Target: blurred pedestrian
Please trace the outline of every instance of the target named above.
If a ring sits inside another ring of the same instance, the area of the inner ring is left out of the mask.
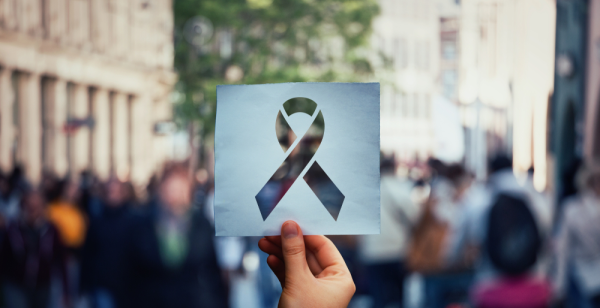
[[[124,307],[123,302],[125,296],[127,265],[125,255],[128,243],[128,236],[133,218],[130,211],[132,205],[128,193],[128,189],[125,184],[114,178],[107,182],[104,189],[105,193],[102,209],[97,215],[90,219],[90,223],[82,253],[81,276],[81,285],[82,293],[87,294],[93,308],[109,308]]]
[[[128,296],[127,307],[161,308],[174,307],[227,307],[227,298],[216,259],[213,241],[214,230],[199,210],[192,209],[191,186],[187,167],[175,165],[165,170],[158,187],[155,211],[150,211],[135,224],[131,231],[131,239],[128,245],[128,270],[129,274],[126,291]]]
[[[0,229],[4,228],[11,222],[18,218],[19,214],[20,206],[19,206],[21,195],[19,191],[15,189],[14,184],[10,182],[8,177],[1,173],[0,174]]]
[[[54,184],[49,187],[53,187],[47,195],[51,198],[47,207],[47,214],[48,218],[56,227],[59,232],[62,242],[66,248],[67,268],[67,273],[70,283],[65,292],[69,293],[71,298],[75,299],[79,295],[80,266],[80,257],[81,249],[83,245],[87,228],[87,221],[83,211],[78,207],[79,192],[79,188],[77,184],[67,179],[56,180]]]
[[[28,191],[31,190],[31,186],[25,176],[23,167],[19,164],[15,164],[15,165],[9,176],[9,181],[11,184],[12,189],[16,191],[21,194],[23,194]]]
[[[473,289],[473,301],[477,307],[496,307],[500,308],[517,307],[546,307],[550,299],[550,290],[546,279],[547,269],[543,268],[540,259],[544,252],[552,221],[550,206],[543,197],[519,184],[512,170],[512,161],[506,156],[497,156],[490,164],[490,173],[485,190],[484,197],[467,205],[461,219],[449,241],[447,260],[452,264],[457,262],[467,247],[474,247],[479,251],[475,268],[475,285]]]
[[[56,270],[60,272],[63,284],[63,290],[67,290],[67,280],[65,250],[57,230],[46,218],[44,211],[45,201],[43,195],[36,190],[25,194],[21,203],[21,214],[18,220],[11,223],[8,228],[6,239],[2,244],[0,251],[0,276],[3,282],[2,288],[4,296],[4,306],[12,308],[47,308],[50,300],[50,286],[53,274]],[[68,293],[64,292],[64,304],[68,307],[70,303]]]
[[[423,203],[423,213],[413,229],[413,235],[411,240],[408,263],[410,269],[423,275],[424,281],[425,307],[444,307],[454,304],[464,304],[468,302],[468,291],[472,281],[471,263],[466,253],[461,257],[461,261],[448,267],[444,260],[444,255],[446,243],[462,213],[467,193],[471,188],[471,177],[461,165],[448,165],[436,159],[429,159],[428,164],[430,177],[431,193]]]
[[[78,190],[78,186],[70,180],[66,179],[58,182],[56,187],[57,193],[52,194],[53,199],[49,200],[49,204],[47,208],[48,219],[55,224],[59,231],[62,241],[68,249],[74,252],[82,247],[85,236],[87,225],[86,219],[83,213],[79,208],[77,204]]]
[[[84,171],[80,174],[79,181],[78,204],[81,210],[88,219],[91,220],[101,215],[104,207],[102,199],[106,197],[104,193],[105,189],[105,183],[103,183],[94,175],[88,171]]]
[[[563,220],[559,229],[556,242],[555,251],[558,263],[557,274],[555,278],[557,297],[564,299],[569,280],[573,279],[575,287],[582,298],[582,302],[576,303],[582,307],[600,307],[600,181],[600,161],[586,162],[579,171],[577,177],[578,194],[565,201]]]
[[[406,274],[406,266],[405,262],[407,255],[411,229],[416,222],[420,213],[419,208],[411,199],[411,190],[414,184],[408,180],[395,177],[396,166],[394,157],[383,157],[380,164],[381,174],[381,233],[377,235],[368,235],[359,237],[359,257],[365,267],[368,283],[368,291],[373,300],[373,307],[402,306],[404,299],[404,281]]]

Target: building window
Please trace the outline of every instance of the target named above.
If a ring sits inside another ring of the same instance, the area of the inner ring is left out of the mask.
[[[419,1],[415,1],[416,6],[415,11],[416,9],[416,17],[420,20],[422,21],[427,19],[428,9],[428,4],[426,0],[417,0]]]
[[[114,138],[115,130],[115,119],[114,115],[115,107],[115,102],[117,93],[112,91],[109,94],[109,139],[109,161],[110,171],[112,175],[115,171],[115,136]]]
[[[385,40],[382,36],[378,36],[377,39],[377,49],[384,54],[386,54],[385,41]]]
[[[429,42],[420,41],[416,41],[418,42],[415,42],[415,57],[414,55],[415,63],[415,67],[420,70],[428,70],[429,68]]]
[[[392,110],[392,106],[394,99],[394,90],[392,86],[390,85],[385,85],[382,89],[381,97],[382,99],[380,107],[380,111],[382,115],[388,115],[390,114]]]
[[[67,97],[66,104],[66,115],[67,121],[73,118],[73,111],[75,103],[75,93],[76,87],[74,83],[68,81],[67,85],[67,89],[66,93]],[[67,136],[67,157],[68,173],[74,172],[73,160],[75,156],[73,152],[74,150],[74,142],[72,134],[68,133]]]
[[[395,91],[395,96],[394,94],[395,99],[394,104],[394,114],[401,117],[402,115],[402,111],[403,97],[401,92]]]
[[[455,96],[456,87],[457,79],[457,75],[455,70],[444,70],[442,74],[442,79],[443,93],[445,97],[449,99],[453,99]]]
[[[419,116],[419,96],[417,93],[413,93],[412,96],[412,118],[417,119]]]
[[[424,42],[423,49],[423,70],[429,70],[429,68],[430,62],[429,64],[430,56],[430,43],[428,42]]]
[[[396,69],[405,69],[408,65],[408,61],[406,43],[407,42],[403,39],[397,38],[395,39],[394,40],[393,53],[394,61]]]
[[[455,60],[456,56],[456,45],[454,41],[443,41],[442,44],[442,55],[445,60]]]
[[[42,164],[44,168],[49,169],[53,168],[52,160],[53,148],[52,150],[54,135],[54,123],[52,116],[54,112],[52,96],[52,86],[53,80],[47,77],[43,77],[41,80],[41,102],[42,140],[41,154],[42,158]]]
[[[135,97],[129,94],[127,102],[127,131],[128,137],[127,135],[128,157],[128,161],[130,176],[131,178],[131,173],[134,165],[133,146],[134,135],[133,118],[134,107],[135,101]]]
[[[19,83],[20,77],[20,72],[14,71],[11,76],[11,83],[13,96],[12,107],[12,120],[15,133],[13,137],[12,148],[11,150],[12,154],[12,161],[16,163],[20,163],[19,142],[19,137],[21,133],[19,127],[20,129],[20,119],[19,115],[20,113],[19,109],[20,105],[19,103],[20,99]]]
[[[426,119],[430,119],[431,117],[431,107],[432,101],[431,103],[431,98],[430,94],[426,94],[424,100],[424,118]]]
[[[478,7],[479,39],[478,55],[481,68],[486,76],[492,77],[495,76],[496,71],[497,31],[497,20],[498,4],[480,3]]]
[[[415,41],[414,46],[414,57],[413,55],[414,66],[416,69],[420,69],[421,57],[421,45],[420,41]]]
[[[408,119],[410,119],[412,116],[412,98],[413,98],[412,94],[405,94],[404,105],[404,111],[401,113],[404,113],[404,117]]]
[[[389,109],[389,113],[390,115],[394,115],[395,113],[396,95],[396,93],[395,89],[391,89],[390,94]]]
[[[90,170],[94,165],[95,167],[94,160],[94,153],[93,155],[94,147],[94,129],[95,125],[91,125],[90,129],[88,131],[88,162]],[[97,118],[95,117],[94,100],[94,96],[96,93],[97,89],[92,87],[88,87],[87,90],[88,96],[87,94],[88,102],[88,115],[93,121],[97,121]]]
[[[406,93],[402,92],[401,94],[400,92],[400,107],[399,109],[401,117],[405,117],[404,118],[408,117],[408,101]]]

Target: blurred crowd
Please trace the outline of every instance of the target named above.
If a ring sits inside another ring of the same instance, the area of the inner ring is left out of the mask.
[[[558,201],[534,189],[531,176],[515,177],[509,157],[498,156],[490,161],[488,179],[478,180],[460,164],[447,164],[434,159],[415,166],[403,178],[397,175],[399,169],[394,158],[381,156],[381,234],[364,236],[330,236],[346,261],[358,289],[350,307],[600,307],[600,217],[600,163],[583,163],[572,176],[573,190]],[[266,257],[257,247],[258,238],[214,237],[213,185],[205,169],[192,175],[185,164],[171,163],[142,190],[114,177],[103,183],[89,172],[84,172],[74,180],[45,173],[39,187],[27,183],[19,166],[9,174],[0,174],[0,307],[12,308],[81,307],[275,307],[281,291],[279,283],[266,264]]]
[[[16,167],[10,175],[0,175],[0,276],[3,284],[0,293],[2,307],[12,308],[85,307],[227,307],[227,295],[223,277],[218,267],[214,248],[213,229],[198,205],[191,201],[192,189],[201,192],[208,188],[200,184],[194,186],[186,166],[173,164],[166,167],[161,176],[153,179],[145,191],[145,199],[137,198],[133,184],[112,178],[103,184],[87,171],[80,175],[77,182],[46,173],[38,188],[25,181],[21,168]]]
[[[568,181],[574,188],[556,201],[548,194],[535,191],[533,183],[533,170],[523,177],[515,176],[510,158],[500,155],[490,160],[487,179],[479,180],[459,164],[446,164],[433,158],[418,172],[411,172],[407,178],[399,178],[394,174],[397,169],[393,158],[381,158],[381,235],[359,237],[358,256],[364,272],[363,292],[369,295],[374,307],[600,307],[600,225],[600,163],[581,163]]]

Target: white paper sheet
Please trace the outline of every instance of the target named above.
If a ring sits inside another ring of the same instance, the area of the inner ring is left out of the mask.
[[[294,220],[299,224],[305,234],[380,234],[380,175],[379,171],[380,127],[380,98],[379,83],[285,83],[258,85],[229,85],[217,87],[217,112],[215,136],[215,227],[217,236],[253,236],[278,235],[283,221]],[[298,134],[297,142],[303,137],[303,130],[309,127],[318,112],[322,112],[325,127],[322,141],[308,166],[292,185],[264,221],[255,197],[290,153],[282,150],[275,132],[276,120],[284,102],[294,97],[306,97],[317,103],[317,109],[313,116],[297,113],[287,119],[294,132]],[[336,221],[302,177],[314,162],[318,162],[327,175],[344,196],[343,203]]]

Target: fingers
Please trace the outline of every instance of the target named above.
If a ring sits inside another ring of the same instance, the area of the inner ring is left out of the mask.
[[[285,283],[285,267],[284,263],[281,259],[274,255],[270,255],[267,259],[267,263],[280,282],[282,286],[283,287]]]
[[[281,235],[282,243],[283,259],[285,266],[286,281],[293,277],[296,278],[300,278],[310,274],[306,258],[306,253],[304,239],[299,226],[294,221],[286,221],[282,226]]]
[[[280,259],[283,260],[283,254],[281,246],[277,246],[268,240],[264,238],[260,240],[259,239],[258,245],[261,250],[267,254],[272,255],[274,255]]]
[[[323,270],[315,256],[309,249],[306,253],[307,262],[310,270],[313,275],[316,276],[320,274]]]
[[[283,246],[282,245],[281,236],[279,235],[275,236],[265,236],[265,240],[266,239],[275,245],[279,247]]]
[[[287,265],[286,255],[284,252],[284,242],[287,243],[288,255],[292,252],[296,261],[302,265],[298,266],[289,265],[288,268],[293,268],[304,271],[308,268],[314,277],[321,274],[326,275],[340,272],[349,273],[346,265],[341,255],[335,246],[327,237],[319,235],[302,236],[301,231],[297,224],[292,221],[287,221],[282,227],[282,236],[267,236],[259,241],[259,246],[261,250],[270,255],[275,256],[283,264]],[[285,228],[289,228],[290,234],[286,234]],[[327,273],[322,272],[329,268]],[[291,235],[291,239],[286,237]],[[301,256],[305,260],[300,260]]]
[[[333,243],[329,239],[324,236],[320,235],[312,235],[310,236],[305,236],[305,242],[307,249],[311,251],[314,255],[319,265],[324,269],[334,266],[342,266],[347,270],[345,262],[338,250]]]
[[[276,237],[279,241],[279,245],[278,245],[272,241],[272,237],[266,237],[258,241],[258,245],[261,250],[269,255],[273,255],[277,256],[281,260],[283,260],[283,254],[281,246],[281,236]],[[306,254],[307,262],[310,270],[315,276],[321,273],[323,269],[319,264],[313,252],[307,249]]]

